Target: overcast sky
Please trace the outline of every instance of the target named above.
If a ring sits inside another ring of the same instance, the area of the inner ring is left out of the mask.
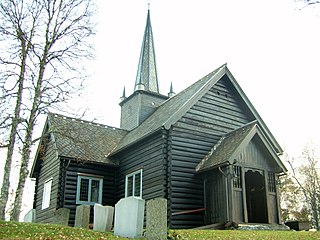
[[[270,0],[266,1],[248,0],[243,1],[233,0],[225,0],[221,1],[207,0],[188,1],[184,0],[153,0],[150,9],[155,46],[160,89],[162,94],[167,94],[172,80],[175,93],[179,92],[219,66],[226,63],[240,85],[281,145],[291,155],[297,155],[306,143],[312,140],[319,144],[320,140],[319,94],[320,78],[319,60],[320,56],[320,8],[309,7],[299,10],[300,5],[291,0]],[[90,116],[97,117],[98,122],[113,126],[119,126],[120,113],[119,100],[125,85],[127,96],[132,93],[134,85],[147,13],[147,0],[129,0],[113,1],[97,0],[99,8],[98,23],[98,30],[95,40],[97,58],[90,67],[93,75],[89,80],[86,102],[91,106]]]

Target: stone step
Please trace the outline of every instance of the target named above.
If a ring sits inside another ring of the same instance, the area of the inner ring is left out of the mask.
[[[252,223],[239,223],[237,229],[240,230],[279,230],[286,231],[291,229],[287,226],[283,224],[270,224]]]

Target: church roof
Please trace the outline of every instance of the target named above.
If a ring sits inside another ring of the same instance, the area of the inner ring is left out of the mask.
[[[196,101],[203,95],[202,92],[208,91],[212,86],[222,75],[221,75],[224,71],[224,64],[218,68],[192,85],[176,95],[170,98],[160,105],[154,113],[137,127],[131,131],[124,137],[115,150],[114,153],[117,152],[123,148],[158,130],[163,127],[169,129],[173,123],[180,119],[180,117],[194,104],[192,103]]]
[[[35,164],[40,164],[38,163],[39,154],[41,154],[41,149],[43,144],[47,143],[46,139],[50,138],[59,157],[66,157],[76,159],[82,161],[96,162],[105,164],[116,165],[116,163],[109,159],[108,156],[127,132],[124,130],[96,123],[68,117],[53,113],[49,113],[47,119],[40,143],[37,151]],[[33,166],[32,173],[34,170],[35,166]]]
[[[175,123],[202,97],[225,75],[227,75],[231,82],[250,111],[261,127],[263,132],[267,137],[270,142],[277,153],[281,153],[283,152],[280,146],[259,115],[234,78],[225,63],[223,65],[219,67],[181,92],[171,98],[170,98],[160,105],[152,115],[143,122],[136,128],[131,131],[121,140],[119,144],[111,154],[114,154],[147,136],[162,128],[169,129]]]
[[[220,166],[225,165],[233,164],[238,155],[248,144],[257,133],[258,137],[263,141],[265,147],[268,149],[270,154],[273,158],[279,168],[278,170],[279,172],[286,171],[286,168],[281,161],[277,155],[271,150],[270,145],[261,131],[258,125],[256,120],[251,122],[246,125],[235,130],[223,136],[219,141],[196,167],[196,172],[203,172]]]
[[[144,90],[152,92],[159,93],[158,80],[156,62],[155,52],[154,45],[153,36],[150,17],[150,10],[148,10],[146,25],[142,44],[140,56],[137,73],[135,85],[135,89],[140,85],[144,85]]]

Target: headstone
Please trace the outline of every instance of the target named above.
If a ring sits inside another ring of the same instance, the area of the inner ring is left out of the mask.
[[[147,239],[154,240],[166,240],[167,238],[167,200],[163,198],[158,198],[147,201],[146,206],[146,235]]]
[[[54,223],[57,224],[63,225],[67,226],[68,224],[70,212],[70,209],[66,208],[59,208],[61,209],[57,209],[54,213]]]
[[[36,210],[34,209],[32,209],[28,211],[24,217],[24,222],[35,222],[36,218]]]
[[[114,235],[124,237],[133,238],[137,238],[142,237],[143,231],[144,218],[145,200],[138,197],[132,197],[122,198],[115,206],[115,216],[114,231]]]
[[[110,206],[103,206],[99,204],[95,204],[94,207],[94,219],[93,230],[105,232],[103,231],[111,231],[112,227],[114,211],[114,207]]]
[[[79,205],[81,206],[77,206],[76,211],[75,222],[74,227],[87,228],[89,228],[90,214],[90,206],[88,205]]]

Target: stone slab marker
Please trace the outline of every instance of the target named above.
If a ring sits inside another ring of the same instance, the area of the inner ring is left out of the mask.
[[[152,240],[166,240],[167,238],[167,200],[163,198],[158,198],[147,201],[146,206],[146,238]]]
[[[90,206],[88,205],[79,205],[81,206],[77,206],[76,211],[75,222],[74,227],[87,228],[89,228],[90,214]]]
[[[70,212],[70,209],[64,208],[59,208],[61,209],[57,209],[54,213],[54,220],[53,220],[55,224],[58,224],[67,226],[68,224]]]
[[[94,207],[94,219],[93,230],[97,231],[101,231],[103,232],[107,231],[111,231],[112,227],[114,211],[114,207],[110,206],[103,206],[99,204],[95,204]]]
[[[130,196],[132,197],[122,198],[115,206],[115,212],[114,235],[118,236],[130,238],[137,238],[142,237],[143,233],[144,216],[145,202],[142,198],[136,197]]]
[[[24,222],[35,222],[36,218],[36,210],[34,209],[29,210],[25,215],[24,218]]]

